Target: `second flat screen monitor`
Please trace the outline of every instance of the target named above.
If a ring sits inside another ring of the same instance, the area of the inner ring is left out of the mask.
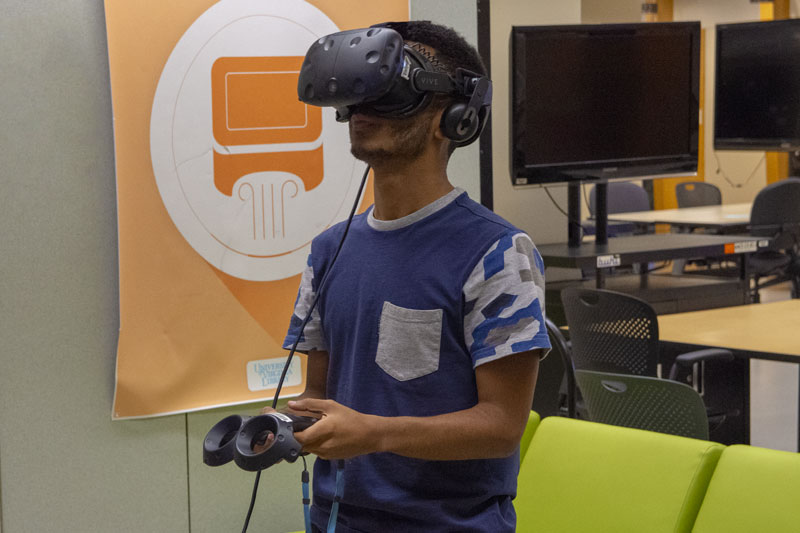
[[[793,151],[800,149],[800,18],[787,20],[717,25],[715,114],[714,143],[716,149]]]

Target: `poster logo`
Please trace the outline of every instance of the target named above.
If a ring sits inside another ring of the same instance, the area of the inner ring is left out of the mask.
[[[318,186],[323,179],[322,114],[320,108],[309,106],[299,101],[296,92],[297,80],[303,56],[293,57],[225,57],[217,59],[212,67],[212,119],[215,144],[213,153],[214,183],[217,191],[230,197],[235,195],[248,204],[248,212],[252,212],[252,237],[254,242],[287,239],[286,206],[303,191],[309,192]],[[270,179],[261,174],[265,170],[284,171]]]
[[[286,357],[278,358],[250,361],[247,364],[247,377],[248,389],[253,392],[258,391],[274,389],[277,387],[287,359]],[[296,386],[302,384],[302,374],[301,363],[298,358],[294,358],[287,371],[284,384],[287,387]]]
[[[223,0],[201,15],[178,41],[162,72],[151,110],[150,151],[154,174],[163,203],[182,236],[208,263],[231,276],[252,281],[272,281],[294,276],[303,270],[313,237],[346,216],[355,198],[363,165],[351,156],[347,126],[336,122],[332,110],[309,106],[297,100],[297,79],[305,52],[315,39],[339,30],[323,12],[301,0]]]

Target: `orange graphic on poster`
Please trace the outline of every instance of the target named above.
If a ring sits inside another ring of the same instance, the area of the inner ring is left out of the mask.
[[[242,176],[259,170],[274,169],[286,170],[302,178],[307,192],[313,189],[323,180],[322,146],[311,150],[293,149],[292,144],[316,142],[322,133],[322,110],[299,101],[296,90],[299,71],[304,57],[224,57],[216,60],[212,68],[212,94],[213,128],[215,140],[223,148],[214,150],[214,166],[215,184],[221,192],[230,196],[235,182]],[[288,144],[283,152],[253,151],[231,154],[230,147],[237,146]]]
[[[317,187],[323,179],[322,110],[299,101],[296,88],[303,57],[293,57],[221,57],[214,62],[211,73],[213,132],[216,143],[213,154],[214,182],[217,190],[228,196],[234,195],[234,187],[242,177],[261,171],[277,170],[288,172],[302,180],[306,192]],[[240,182],[237,193],[242,200],[251,200],[253,239],[286,238],[286,202],[300,194],[300,187],[292,180],[284,180],[280,183],[254,184],[248,181]],[[308,143],[319,144],[314,148],[305,148]]]

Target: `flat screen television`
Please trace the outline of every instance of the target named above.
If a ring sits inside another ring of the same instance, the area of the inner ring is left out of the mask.
[[[714,126],[714,149],[792,151],[800,149],[800,19],[717,25],[716,30],[716,72]]]
[[[511,55],[511,175],[513,184],[520,185],[619,178],[643,178],[696,174],[698,151],[700,35],[700,22],[548,26],[517,26],[512,28],[510,41]]]

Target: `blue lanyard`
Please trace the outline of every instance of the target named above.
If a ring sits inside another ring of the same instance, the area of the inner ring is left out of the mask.
[[[337,467],[334,500],[332,506],[327,528],[327,533],[335,533],[339,504],[342,496],[344,480],[343,476],[344,464],[344,460],[338,460]],[[308,471],[304,469],[302,476],[302,486],[304,511],[305,529],[306,533],[311,533],[310,510],[309,487],[309,480]]]
[[[343,480],[344,461],[342,460],[337,461],[336,484],[335,493],[328,524],[327,533],[335,533],[339,504],[343,491]]]
[[[311,533],[310,508],[309,481],[309,475],[308,471],[305,467],[305,459],[304,462],[304,469],[301,475],[302,486],[303,502],[304,513],[305,533]]]

